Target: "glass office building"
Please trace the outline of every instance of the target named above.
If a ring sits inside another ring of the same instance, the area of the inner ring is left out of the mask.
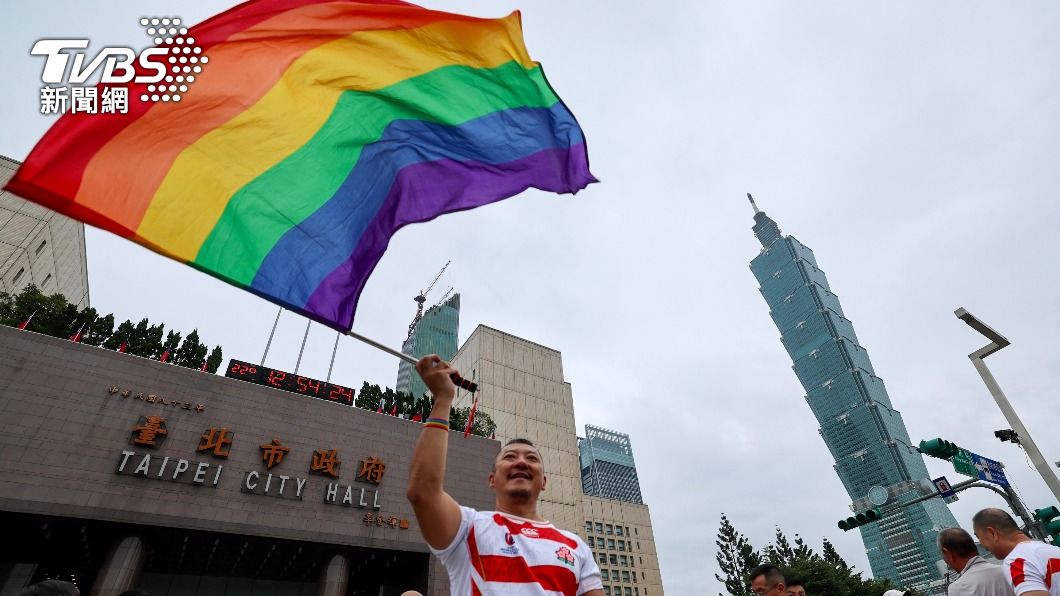
[[[460,301],[458,292],[442,303],[431,307],[425,312],[410,336],[402,345],[402,352],[417,358],[431,354],[437,354],[447,361],[451,361],[457,353]],[[395,389],[415,396],[423,395],[428,390],[411,363],[400,361],[398,375]]]
[[[791,236],[784,236],[775,222],[756,207],[753,230],[763,248],[750,264],[785,347],[794,364],[793,368],[806,393],[805,397],[820,426],[819,431],[835,461],[834,468],[858,511],[882,506],[886,513],[882,521],[859,527],[874,577],[891,580],[901,586],[925,588],[939,576],[935,563],[940,557],[936,543],[937,531],[958,525],[948,508],[939,498],[891,511],[893,504],[920,496],[919,482],[929,476],[921,455],[913,447],[900,413],[893,407],[882,380],[876,375],[868,355],[816,261],[813,251]]]
[[[639,481],[628,435],[592,425],[586,425],[586,437],[578,439],[583,494],[638,504],[643,504]]]

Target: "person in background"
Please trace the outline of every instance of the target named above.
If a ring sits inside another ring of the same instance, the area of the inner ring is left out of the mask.
[[[69,582],[57,580],[45,580],[24,588],[16,594],[19,596],[79,596],[79,589],[73,584]]]
[[[960,577],[950,583],[948,594],[952,596],[1014,596],[1014,592],[1001,566],[989,563],[980,556],[973,539],[966,531],[960,528],[948,528],[939,533],[938,544],[943,559],[950,568],[959,573]]]
[[[751,592],[757,596],[786,596],[786,581],[784,576],[780,569],[774,565],[766,563],[755,567],[751,572],[749,577],[751,585]]]
[[[807,596],[807,593],[802,581],[799,579],[794,578],[786,580],[786,596]]]
[[[1003,559],[1006,578],[1010,583],[1015,593],[1020,596],[1060,596],[1060,581],[1052,581],[1060,569],[1060,548],[1037,540],[1033,540],[1023,533],[1010,515],[1005,511],[994,508],[980,510],[973,518],[973,530],[981,545],[999,559]]]

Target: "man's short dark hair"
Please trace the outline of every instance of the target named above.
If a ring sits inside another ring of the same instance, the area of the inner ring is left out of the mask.
[[[785,580],[786,587],[790,588],[791,587],[796,587],[796,586],[806,588],[802,580],[797,578],[793,578]],[[767,580],[768,582],[768,577]]]
[[[1012,517],[1006,512],[1000,509],[992,508],[988,508],[980,511],[973,516],[973,528],[986,528],[991,527],[1003,534],[1009,534],[1021,532],[1020,528]]]
[[[940,532],[938,539],[940,549],[946,549],[958,556],[963,557],[971,557],[977,555],[978,551],[971,535],[961,528],[947,528]]]
[[[529,439],[521,438],[513,438],[503,445],[506,447],[515,444],[524,444],[537,449],[536,445],[533,444]]]
[[[765,576],[765,580],[768,585],[785,584],[785,579],[783,574],[777,566],[767,563],[758,566],[751,570],[749,581],[753,582],[758,576]]]
[[[57,580],[45,580],[24,588],[18,592],[18,596],[76,596],[79,592],[78,588],[73,584],[69,582]]]

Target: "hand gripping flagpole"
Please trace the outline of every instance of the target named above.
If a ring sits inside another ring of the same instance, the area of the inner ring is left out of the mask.
[[[408,355],[384,345],[350,330],[344,333],[349,336],[394,356],[414,365],[419,361],[412,356]],[[474,394],[478,388],[477,384],[471,381],[465,379],[454,373],[451,378],[457,386]]]

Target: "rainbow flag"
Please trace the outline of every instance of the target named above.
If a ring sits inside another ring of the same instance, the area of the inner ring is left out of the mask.
[[[391,1],[252,0],[207,20],[187,33],[208,59],[179,102],[141,102],[146,85],[130,86],[128,114],[66,114],[37,144],[6,189],[81,221],[105,229],[340,330],[350,330],[360,292],[395,232],[405,225],[508,198],[530,187],[558,193],[574,193],[592,182],[583,132],[524,48],[518,12],[501,19],[473,18]]]

